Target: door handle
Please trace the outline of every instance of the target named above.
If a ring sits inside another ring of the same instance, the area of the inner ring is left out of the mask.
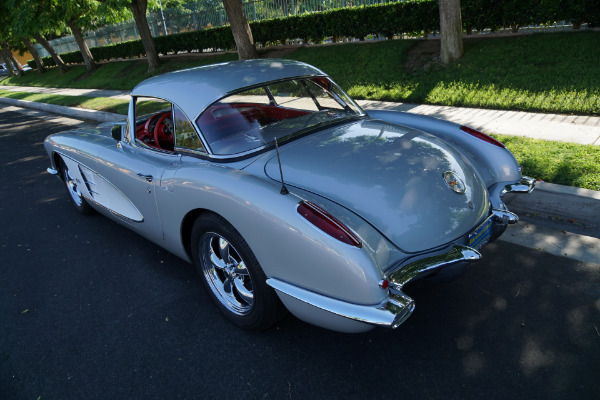
[[[138,173],[137,175],[144,178],[147,182],[152,182],[153,180],[153,176],[151,175],[147,175],[142,173]]]

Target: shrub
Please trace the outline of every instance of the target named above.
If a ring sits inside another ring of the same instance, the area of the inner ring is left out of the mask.
[[[263,20],[250,23],[255,42],[266,45],[298,39],[320,42],[326,37],[351,37],[363,39],[369,35],[391,37],[403,33],[420,35],[424,32],[431,32],[439,30],[439,9],[438,0],[410,0],[401,2],[332,10],[324,12],[300,14],[281,18]],[[480,30],[488,28],[493,31],[503,26],[518,28],[523,25],[563,20],[568,20],[576,23],[589,22],[596,25],[600,24],[600,0],[462,0],[462,14],[463,24],[469,34],[473,28]],[[225,26],[158,37],[154,38],[158,54],[198,51],[210,51],[231,49],[236,47],[230,26]],[[93,57],[98,61],[122,58],[142,57],[146,55],[140,39],[90,49]],[[82,63],[83,60],[79,51],[61,54],[65,63]],[[56,65],[51,57],[43,57],[43,63],[48,66]],[[35,69],[35,64],[32,59],[28,64]]]

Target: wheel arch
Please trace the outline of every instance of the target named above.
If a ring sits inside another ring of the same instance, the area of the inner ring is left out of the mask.
[[[61,163],[62,157],[58,152],[54,151],[53,150],[51,157],[52,162],[53,166],[59,173],[57,175],[61,178],[59,179],[64,180],[63,174],[62,174],[60,170],[62,167]]]
[[[194,223],[198,217],[202,215],[209,214],[214,214],[226,220],[223,216],[213,211],[203,208],[191,209],[182,219],[180,230],[182,245],[187,256],[192,260],[191,242],[192,230]]]

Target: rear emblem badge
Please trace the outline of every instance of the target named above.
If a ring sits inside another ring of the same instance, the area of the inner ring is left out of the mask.
[[[465,185],[461,179],[453,172],[448,171],[443,174],[443,178],[446,184],[450,189],[456,193],[460,194],[464,194],[466,189]]]

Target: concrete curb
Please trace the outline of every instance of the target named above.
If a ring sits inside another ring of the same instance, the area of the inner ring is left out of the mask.
[[[509,226],[507,230],[498,240],[526,247],[531,249],[542,250],[548,253],[580,261],[586,263],[591,263],[595,264],[594,269],[600,270],[600,239],[590,236],[576,234],[565,230],[558,230],[523,221],[519,221],[517,224]]]
[[[593,229],[597,228],[600,235],[600,192],[586,189],[564,186],[540,181],[536,183],[536,189],[532,192],[526,195],[522,194],[505,194],[504,201],[510,209],[518,214],[531,213],[552,217],[562,218],[566,220],[573,220],[588,227]]]
[[[3,97],[0,97],[0,103],[8,104],[14,106],[27,108],[31,108],[57,114],[65,115],[70,117],[101,122],[114,122],[126,120],[126,116],[118,114],[93,110],[64,106],[15,99]]]

